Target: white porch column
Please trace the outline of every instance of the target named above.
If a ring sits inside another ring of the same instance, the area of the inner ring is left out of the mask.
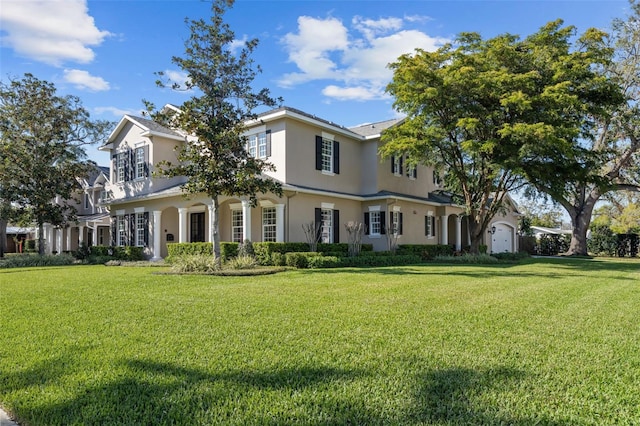
[[[457,216],[456,221],[456,232],[455,236],[456,240],[455,246],[457,251],[461,251],[461,241],[462,237],[461,232],[461,228],[462,216]]]
[[[81,225],[78,227],[79,233],[78,243],[79,247],[82,243],[86,242],[84,240],[84,226]]]
[[[448,244],[448,216],[445,215],[440,217],[441,227],[441,244],[446,245]]]
[[[71,242],[72,226],[71,228],[70,226],[66,228],[67,235],[66,236],[66,251],[70,251],[71,249]]]
[[[162,211],[154,210],[153,213],[153,223],[152,227],[153,231],[153,254],[152,261],[156,261],[161,260],[161,240],[162,236],[161,221]]]
[[[98,244],[98,238],[99,226],[94,221],[94,224],[92,236],[92,244],[93,246],[97,246]]]
[[[209,242],[213,243],[214,241],[214,235],[217,234],[218,230],[214,228],[214,217],[216,214],[216,209],[212,201],[212,205],[208,205],[209,215]]]
[[[276,212],[276,242],[284,242],[284,232],[285,228],[284,217],[284,210],[285,204],[275,204]]]
[[[59,228],[54,231],[57,233],[57,245],[56,250],[58,255],[62,253],[63,235],[63,229],[61,228]]]
[[[251,228],[251,211],[252,211],[250,203],[248,200],[242,200],[242,210],[243,218],[242,216],[243,224],[243,243],[245,239],[246,240],[252,241]]]
[[[178,208],[179,224],[179,233],[178,240],[181,244],[187,242],[187,218],[188,208]]]

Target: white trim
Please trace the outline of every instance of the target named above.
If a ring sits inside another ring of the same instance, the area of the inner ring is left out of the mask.
[[[333,141],[335,140],[335,136],[332,134],[322,131],[321,134],[322,138],[325,139]]]
[[[393,206],[393,211],[395,212],[399,212],[401,211],[401,207],[399,206]]]
[[[230,210],[241,210],[242,208],[242,203],[231,203],[229,204]]]
[[[374,206],[369,206],[368,208],[369,212],[375,211],[379,211],[381,210],[381,206],[380,205],[376,205]]]
[[[119,210],[116,210],[115,212],[116,216],[120,216],[125,214],[125,210],[123,209]]]
[[[205,212],[206,205],[201,205],[199,206],[193,206],[188,208],[188,212],[191,213],[196,213]]]
[[[137,207],[135,208],[134,209],[134,213],[143,213],[145,212],[145,208],[143,207]]]
[[[273,201],[267,200],[260,200],[259,203],[260,207],[266,208],[270,207],[274,207],[277,205],[272,202]]]
[[[333,210],[335,206],[335,203],[328,203],[322,202],[321,204],[321,208],[324,209],[329,209]]]

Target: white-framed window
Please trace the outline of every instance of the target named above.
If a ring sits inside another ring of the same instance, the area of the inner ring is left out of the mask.
[[[232,221],[232,242],[236,242],[240,243],[243,242],[243,213],[241,209],[235,209],[231,211],[232,218],[231,223]]]
[[[321,211],[321,226],[320,231],[321,233],[320,238],[320,242],[325,243],[333,243],[333,209],[326,209],[322,208]]]
[[[90,194],[86,193],[84,195],[84,208],[87,209],[90,207],[90,202],[89,195]]]
[[[402,156],[393,156],[392,159],[392,173],[396,176],[401,176],[402,172]]]
[[[322,157],[322,171],[327,172],[333,172],[333,141],[324,137],[322,140],[322,149],[321,153]]]
[[[381,235],[381,212],[379,211],[372,211],[369,213],[369,217],[370,235]]]
[[[258,136],[257,134],[253,134],[248,137],[248,150],[249,156],[254,157],[256,157],[257,153]]]
[[[135,178],[140,179],[145,177],[145,156],[144,147],[139,147],[135,149]]]
[[[263,239],[264,242],[276,242],[276,207],[263,207],[262,212]]]
[[[267,156],[267,140],[266,133],[262,132],[258,134],[258,157],[261,158],[266,158]]]
[[[441,186],[442,182],[441,178],[438,172],[434,170],[433,173],[433,184],[438,187]]]
[[[145,214],[143,213],[136,213],[135,216],[135,245],[138,246],[145,246],[146,225]]]
[[[123,152],[118,154],[117,153],[116,162],[116,176],[117,182],[124,182],[125,180],[126,155],[127,154]]]
[[[434,238],[435,236],[435,217],[432,215],[429,215],[425,216],[425,235],[429,238]]]
[[[408,179],[415,180],[417,177],[417,166],[413,164],[408,164],[407,167],[407,176],[410,178]]]
[[[116,245],[119,246],[125,246],[126,244],[126,227],[125,218],[123,215],[119,215],[118,217],[117,215],[117,236]]]

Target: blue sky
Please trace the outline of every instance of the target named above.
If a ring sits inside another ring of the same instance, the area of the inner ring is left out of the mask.
[[[606,29],[614,17],[624,17],[628,4],[626,0],[527,1],[523,0],[476,1],[450,0],[377,1],[365,0],[336,1],[290,0],[238,0],[225,17],[238,39],[257,38],[261,41],[253,59],[264,69],[255,82],[255,88],[268,87],[274,96],[284,97],[284,104],[346,126],[385,120],[397,116],[384,88],[392,76],[386,64],[418,47],[431,50],[454,38],[459,32],[476,31],[486,38],[506,32],[526,36],[551,20],[560,18],[582,31],[591,26]],[[144,98],[160,106],[166,103],[181,104],[187,95],[156,87],[154,72],[164,71],[181,78],[179,71],[171,62],[171,56],[183,56],[184,41],[190,34],[184,18],[208,18],[211,4],[198,0],[3,0],[0,9],[0,78],[20,77],[27,72],[55,84],[60,94],[77,94],[94,118],[118,121],[125,113],[139,115]],[[108,156],[90,147],[89,156],[101,164],[108,164]]]

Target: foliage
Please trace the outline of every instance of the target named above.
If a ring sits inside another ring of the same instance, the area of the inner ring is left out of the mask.
[[[250,240],[246,239],[245,238],[244,242],[238,245],[238,256],[250,257],[254,257],[255,255],[252,242]]]
[[[313,221],[308,223],[304,223],[301,225],[305,236],[305,239],[308,245],[308,250],[312,252],[317,251],[317,247],[321,239],[321,233],[320,231],[321,223],[317,223]]]
[[[411,254],[399,254],[391,252],[373,252],[354,257],[346,257],[341,259],[341,266],[346,267],[379,267],[392,266],[413,265],[422,263],[423,261],[420,256]]]
[[[0,268],[18,268],[33,267],[56,266],[67,266],[73,264],[75,260],[74,257],[68,254],[52,255],[44,255],[40,256],[29,254],[23,255],[16,255],[8,257],[5,259],[0,261]]]
[[[564,181],[561,176],[581,173],[594,162],[577,145],[586,125],[584,118],[604,104],[611,103],[618,93],[615,87],[600,78],[593,68],[608,61],[602,33],[590,29],[575,45],[581,48],[571,52],[571,41],[575,32],[573,27],[562,27],[561,20],[548,24],[523,40],[507,33],[485,41],[477,33],[462,33],[453,44],[448,44],[432,53],[417,48],[416,53],[403,55],[391,66],[395,75],[386,90],[395,98],[394,107],[408,116],[403,123],[385,132],[381,154],[387,156],[407,152],[411,161],[424,163],[446,171],[445,187],[454,194],[458,194],[468,216],[472,253],[476,253],[492,217],[505,210],[505,194],[522,186],[522,176],[535,181],[537,172],[560,183]]]
[[[220,269],[220,262],[216,262],[216,259],[209,253],[205,254],[181,255],[172,256],[171,271],[179,273],[210,273]]]
[[[449,245],[422,245],[418,244],[412,245],[408,244],[404,244],[399,246],[397,254],[401,255],[408,254],[412,254],[420,256],[422,260],[426,261],[434,258],[441,255],[448,256],[453,255],[453,247]]]
[[[232,258],[227,261],[225,266],[231,269],[237,270],[248,269],[254,269],[258,264],[254,256],[247,254],[238,254],[238,256]]]
[[[0,271],[0,309],[4,332],[0,334],[0,347],[12,349],[0,359],[0,402],[21,425],[137,424],[144,425],[282,424],[441,425],[465,424],[632,425],[640,416],[640,395],[637,391],[640,292],[637,284],[638,260],[533,259],[516,265],[428,265],[348,270],[291,271],[252,279],[237,277],[157,275],[146,268],[111,268],[87,266]]]
[[[309,267],[309,260],[310,258],[322,256],[322,254],[317,252],[286,252],[285,255],[285,262],[286,266],[302,269]]]
[[[86,158],[84,146],[103,141],[113,124],[103,121],[91,121],[87,110],[83,107],[79,98],[69,95],[63,97],[56,94],[56,87],[51,83],[40,80],[29,74],[25,74],[23,79],[0,83],[0,151],[2,159],[0,166],[0,202],[4,205],[11,203],[38,225],[40,238],[39,253],[44,255],[43,226],[45,222],[59,226],[71,222],[75,217],[76,211],[73,198],[79,188],[77,178],[84,176],[92,165]]]
[[[592,224],[590,228],[591,232],[588,241],[588,251],[595,255],[599,255],[612,256],[616,254],[617,242],[617,238],[609,226],[605,225]]]
[[[213,201],[213,253],[217,259],[221,259],[218,225],[219,195],[247,197],[255,205],[258,193],[268,193],[283,194],[280,183],[263,175],[263,172],[274,171],[274,166],[266,160],[251,156],[246,148],[245,123],[258,116],[252,111],[259,106],[275,106],[277,102],[270,95],[266,88],[255,92],[251,86],[260,68],[255,68],[251,56],[258,43],[257,39],[248,40],[238,49],[233,31],[223,20],[226,10],[232,6],[234,0],[212,0],[212,15],[209,24],[203,20],[187,20],[191,33],[185,44],[185,57],[173,57],[172,62],[188,75],[185,84],[172,83],[172,88],[193,91],[193,95],[179,107],[180,112],[172,117],[172,123],[188,135],[187,141],[178,149],[177,164],[163,162],[159,164],[159,172],[165,176],[186,176],[186,181],[182,186],[183,191],[190,194],[207,194]],[[166,121],[161,114],[154,114],[157,120]],[[168,82],[158,81],[159,86],[164,87]],[[148,107],[151,111],[154,107],[148,103]]]
[[[359,255],[362,249],[362,238],[364,231],[365,226],[363,223],[355,221],[350,221],[345,224],[345,228],[347,232],[348,238],[348,252],[349,256],[355,256]]]
[[[170,264],[175,256],[187,255],[211,254],[213,245],[211,242],[197,242],[193,243],[167,243],[168,255],[165,261]],[[221,250],[221,255],[223,260],[227,260],[237,256],[239,243],[224,242],[220,244]]]
[[[617,234],[617,246],[616,253],[618,257],[623,257],[627,256],[631,257],[635,257],[638,255],[638,251],[640,243],[640,239],[638,234]]]
[[[440,263],[447,263],[470,264],[494,264],[500,262],[497,258],[492,255],[486,254],[477,254],[465,253],[459,256],[445,256],[441,255],[435,257],[434,261]]]
[[[571,236],[562,234],[542,234],[539,238],[536,251],[537,251],[537,254],[549,256],[553,256],[561,253],[565,253],[568,251],[571,238]]]
[[[587,142],[578,146],[595,161],[571,165],[564,154],[550,160],[549,167],[538,169],[532,181],[538,190],[546,193],[566,210],[574,227],[569,253],[587,255],[587,235],[594,208],[602,196],[613,191],[638,191],[640,182],[638,170],[640,154],[640,0],[629,0],[629,15],[624,19],[614,19],[606,46],[609,60],[594,68],[602,82],[615,85],[618,92],[622,94],[622,102],[611,102],[607,92],[596,93],[593,104],[598,107],[584,122],[587,133],[583,137]],[[555,164],[565,163],[584,172],[582,176],[568,176],[561,172],[554,173]]]
[[[510,261],[514,262],[529,258],[530,254],[524,250],[516,253],[503,252],[501,253],[494,253],[490,255],[500,261]]]

